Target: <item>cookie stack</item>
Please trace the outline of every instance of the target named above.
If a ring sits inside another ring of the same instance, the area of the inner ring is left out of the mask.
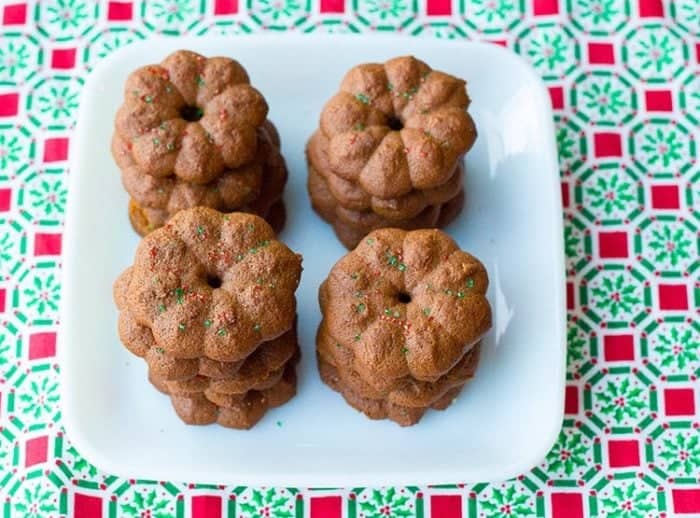
[[[276,239],[273,229],[261,218],[245,213],[223,214],[211,209],[201,207],[181,211],[174,215],[166,226],[150,233],[140,243],[132,266],[125,270],[114,284],[114,296],[119,312],[119,335],[124,347],[147,362],[149,381],[159,390],[168,395],[177,414],[186,423],[200,425],[214,423],[233,428],[248,429],[258,422],[267,410],[287,402],[296,394],[296,365],[300,356],[296,330],[296,291],[301,273],[301,258]]]
[[[320,374],[324,382],[343,396],[348,404],[373,419],[390,419],[405,427],[417,423],[429,408],[442,410],[449,406],[474,374],[478,364],[481,338],[491,328],[491,310],[485,295],[488,285],[488,276],[482,264],[474,257],[460,250],[451,238],[439,230],[418,230],[409,232],[397,229],[381,229],[368,234],[355,249],[337,262],[320,288],[319,299],[323,318],[317,333],[317,356]]]
[[[227,212],[244,211],[262,216],[279,232],[284,225],[285,213],[282,196],[287,179],[287,169],[281,153],[279,136],[273,124],[267,120],[268,106],[262,94],[250,85],[248,74],[237,61],[223,57],[207,58],[191,51],[181,50],[171,54],[159,64],[139,68],[128,77],[125,87],[124,101],[117,114],[112,142],[112,154],[121,171],[122,182],[130,197],[128,213],[133,227],[141,236],[160,227],[174,214],[181,210],[196,206],[204,206]]]
[[[458,215],[464,204],[463,179],[463,156],[472,147],[476,137],[476,129],[467,109],[470,103],[464,80],[432,69],[425,63],[413,57],[399,57],[382,64],[363,64],[351,69],[342,80],[339,92],[327,102],[321,114],[319,127],[307,144],[308,188],[313,207],[334,229],[341,242],[351,249],[370,231],[388,227],[412,229],[446,226]]]

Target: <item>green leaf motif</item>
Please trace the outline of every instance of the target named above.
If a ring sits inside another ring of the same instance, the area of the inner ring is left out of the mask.
[[[595,392],[594,396],[596,400],[600,405],[600,410],[604,415],[612,416],[615,422],[619,424],[626,418],[635,418],[639,417],[639,413],[645,406],[644,398],[646,397],[642,389],[637,387],[631,388],[629,378],[625,378],[619,386],[609,381],[607,383],[604,390]]]

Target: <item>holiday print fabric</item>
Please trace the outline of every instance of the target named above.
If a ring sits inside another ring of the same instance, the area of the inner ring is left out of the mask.
[[[300,517],[465,517],[494,518],[599,516],[625,518],[700,516],[700,179],[697,148],[700,122],[700,0],[157,0],[147,1],[45,0],[39,2],[8,0],[0,4],[0,512],[5,517]],[[568,355],[565,418],[557,443],[537,467],[505,483],[442,486],[326,489],[233,487],[122,479],[96,469],[76,450],[62,431],[56,346],[61,289],[61,249],[74,123],[84,81],[94,64],[124,45],[156,35],[244,34],[265,31],[352,33],[365,38],[376,32],[393,32],[415,37],[483,40],[508,47],[529,61],[546,82],[554,109],[560,162],[567,265]]]

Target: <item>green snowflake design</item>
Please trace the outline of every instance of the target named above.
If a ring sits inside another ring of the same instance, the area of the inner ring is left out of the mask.
[[[359,503],[362,518],[376,518],[407,517],[415,514],[408,507],[409,497],[401,494],[398,494],[394,488],[389,488],[383,493],[379,490],[372,490],[371,497],[366,500]]]
[[[598,176],[594,186],[587,187],[586,192],[591,198],[590,206],[602,209],[606,216],[610,216],[615,210],[622,211],[627,210],[635,198],[631,192],[632,185],[629,181],[621,181],[619,175],[614,174],[608,179],[603,176]]]
[[[584,359],[585,348],[586,344],[586,338],[578,327],[570,326],[567,330],[567,359],[569,364],[575,361],[580,361]]]
[[[608,381],[603,391],[595,392],[595,399],[600,405],[600,411],[604,414],[613,418],[616,423],[620,424],[627,418],[637,418],[640,412],[644,407],[643,390],[639,387],[633,387],[628,378],[625,378],[620,384]]]
[[[95,478],[98,472],[96,467],[91,464],[82,457],[72,445],[67,449],[67,453],[72,459],[72,469],[74,473],[82,474],[86,478]]]
[[[700,338],[694,335],[691,329],[687,328],[682,332],[675,326],[670,328],[669,333],[657,335],[657,344],[654,348],[653,351],[661,357],[661,366],[666,367],[675,366],[680,370],[684,370],[689,363],[700,361]]]
[[[25,288],[23,292],[26,297],[26,307],[33,308],[37,311],[39,315],[43,315],[48,309],[55,311],[58,309],[58,303],[60,299],[60,285],[53,273],[44,278],[37,275],[32,282],[32,286]]]
[[[99,43],[94,50],[98,58],[103,58],[109,55],[116,50],[125,46],[134,41],[134,39],[130,33],[126,32],[113,32],[100,39]],[[92,43],[96,45],[96,42]]]
[[[674,64],[674,59],[673,54],[678,50],[671,39],[668,34],[658,35],[652,31],[646,40],[639,40],[637,44],[639,49],[632,54],[638,59],[641,70],[646,71],[652,71],[659,73],[667,67]]]
[[[493,488],[490,498],[479,503],[480,508],[485,511],[483,515],[486,518],[507,518],[533,516],[535,515],[531,504],[527,495],[523,493],[516,495],[516,491],[514,485],[510,485],[507,489],[503,490],[497,488]]]
[[[14,498],[16,501],[13,506],[16,513],[24,518],[44,518],[51,515],[59,510],[55,504],[56,497],[54,493],[37,483],[33,489],[26,487]]]
[[[560,162],[561,163],[574,157],[574,149],[575,143],[573,132],[565,126],[560,126],[557,130],[556,137],[559,154]]]
[[[164,498],[160,498],[155,489],[148,492],[134,491],[134,496],[132,501],[125,504],[121,504],[121,516],[126,516],[136,518],[141,518],[145,517],[152,518],[173,518],[173,513],[166,510],[170,503],[168,499]]]
[[[5,130],[0,130],[0,170],[8,168],[12,164],[14,164],[20,161],[22,157],[23,146],[18,136],[2,132]]]
[[[613,22],[615,15],[621,14],[621,10],[616,8],[620,5],[619,0],[577,0],[576,3],[580,10],[578,15],[584,19],[589,19],[595,25]]]
[[[290,510],[291,506],[291,502],[288,496],[279,495],[273,487],[264,491],[253,489],[251,496],[250,501],[240,503],[238,508],[242,511],[242,515],[248,518],[266,517],[283,518],[292,518],[293,514]]]
[[[0,80],[15,80],[18,72],[28,69],[29,64],[30,52],[26,44],[16,44],[11,39],[6,46],[0,47]]]
[[[397,18],[408,9],[405,0],[367,0],[362,2],[368,13],[378,16],[381,20],[385,20],[390,17],[393,18]]]
[[[652,492],[648,490],[643,490],[637,487],[634,483],[630,483],[626,488],[620,484],[613,487],[611,493],[608,497],[602,497],[600,501],[605,511],[606,518],[644,518],[649,516],[649,512],[653,510],[654,506],[649,502],[652,497]]]
[[[700,0],[678,0],[674,6],[676,10],[679,21],[683,22],[691,28],[695,28],[695,34],[700,33]]]
[[[595,297],[594,306],[599,309],[608,311],[613,318],[617,317],[622,313],[631,313],[635,305],[642,303],[642,299],[637,295],[637,289],[634,284],[627,283],[625,278],[622,274],[618,274],[614,280],[607,276],[603,277],[599,285],[591,287],[591,292]]]
[[[614,85],[612,81],[609,80],[604,82],[593,82],[586,91],[583,92],[582,96],[585,100],[585,107],[592,111],[597,112],[598,116],[602,118],[608,115],[617,115],[621,113],[622,109],[629,105],[628,101],[624,98],[626,93],[625,90]]]
[[[175,22],[184,22],[188,16],[194,13],[194,8],[189,0],[160,0],[149,3],[149,6],[152,10],[155,17],[164,20],[166,24],[171,24]]]
[[[672,439],[664,438],[661,442],[663,449],[658,455],[667,462],[667,469],[673,472],[688,475],[692,475],[700,470],[700,438],[695,430],[689,438],[682,433],[677,433]]]
[[[573,226],[569,224],[565,224],[564,229],[564,236],[565,252],[567,259],[571,259],[578,258],[579,252],[579,247],[581,243],[581,238],[578,234],[577,230]]]
[[[260,12],[265,15],[270,17],[273,21],[277,21],[281,18],[288,18],[301,9],[300,3],[294,0],[260,0],[259,3],[261,5]]]
[[[59,400],[58,389],[58,383],[52,380],[48,377],[44,377],[39,383],[33,378],[29,384],[29,391],[19,395],[20,407],[22,414],[33,418],[39,420],[51,414]]]
[[[59,122],[70,122],[74,117],[74,112],[79,106],[78,100],[79,92],[70,88],[69,86],[58,86],[54,83],[48,85],[44,90],[36,94],[36,98],[39,111],[42,115],[50,117],[54,123]]]
[[[14,242],[12,241],[9,233],[5,233],[0,240],[0,271],[3,271],[6,267],[13,259],[12,249],[14,246]]]
[[[83,0],[57,0],[51,5],[45,8],[48,13],[47,22],[58,26],[62,30],[78,28],[84,20],[88,18],[87,5]]]
[[[573,475],[576,468],[581,468],[586,466],[586,460],[587,448],[583,441],[583,434],[574,431],[569,435],[562,430],[557,441],[552,449],[548,454],[545,460],[548,472],[561,472],[568,476]]]
[[[528,56],[532,59],[534,66],[538,68],[545,68],[552,73],[558,65],[566,64],[567,60],[566,54],[568,47],[567,43],[564,39],[562,34],[558,33],[551,34],[546,32],[538,39],[533,39],[527,52]]]
[[[655,252],[654,261],[669,264],[674,267],[678,265],[681,260],[690,258],[690,249],[692,241],[683,227],[678,227],[674,229],[669,225],[665,224],[658,230],[652,228],[651,233],[652,238],[647,245]]]
[[[674,129],[669,129],[665,131],[658,127],[654,130],[651,126],[644,134],[642,140],[641,150],[647,154],[645,161],[651,165],[661,165],[667,169],[674,161],[682,159],[681,151],[683,147],[683,143],[679,140],[679,132]]]
[[[472,4],[474,5],[474,14],[477,16],[485,19],[487,23],[492,23],[494,20],[499,21],[505,21],[510,13],[515,12],[515,6],[514,2],[507,0],[473,0]]]
[[[67,190],[61,180],[57,180],[50,182],[43,179],[40,183],[29,191],[31,207],[41,210],[44,215],[49,216],[60,214],[64,214],[67,197]]]

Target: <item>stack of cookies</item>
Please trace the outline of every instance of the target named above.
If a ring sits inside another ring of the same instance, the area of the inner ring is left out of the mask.
[[[333,227],[340,241],[351,249],[371,230],[390,227],[408,229],[443,227],[452,221],[463,208],[463,157],[476,140],[476,129],[467,109],[470,103],[464,80],[432,69],[425,63],[413,57],[399,57],[382,64],[362,64],[351,69],[342,80],[339,92],[327,102],[321,114],[319,127],[307,144],[308,188],[314,209]]]
[[[181,211],[172,217],[166,226],[150,233],[140,243],[132,266],[125,270],[114,284],[114,296],[119,312],[119,336],[125,348],[146,361],[150,383],[169,396],[176,412],[185,423],[198,425],[214,423],[233,428],[248,429],[258,422],[267,410],[287,402],[296,394],[296,367],[300,354],[296,331],[296,291],[301,273],[301,257],[276,239],[273,229],[260,217],[242,213],[225,215],[212,209],[200,207]]]
[[[133,227],[141,236],[160,227],[174,214],[186,208],[204,206],[227,212],[234,211],[250,212],[264,217],[278,233],[284,225],[285,211],[281,198],[287,179],[287,170],[281,153],[279,136],[273,124],[267,120],[268,106],[262,94],[251,85],[246,70],[233,59],[222,57],[207,58],[191,51],[181,50],[171,54],[159,64],[139,68],[128,77],[125,87],[124,101],[117,114],[112,142],[112,154],[121,171],[123,185],[130,196],[129,217]]]
[[[417,423],[429,408],[445,410],[473,376],[478,364],[481,337],[491,328],[491,310],[485,295],[488,285],[488,276],[482,264],[474,257],[460,250],[451,238],[439,230],[419,230],[381,229],[368,234],[355,249],[337,262],[320,288],[319,300],[323,317],[317,333],[317,355],[320,374],[324,382],[343,396],[348,404],[373,419],[390,419],[405,427]]]

